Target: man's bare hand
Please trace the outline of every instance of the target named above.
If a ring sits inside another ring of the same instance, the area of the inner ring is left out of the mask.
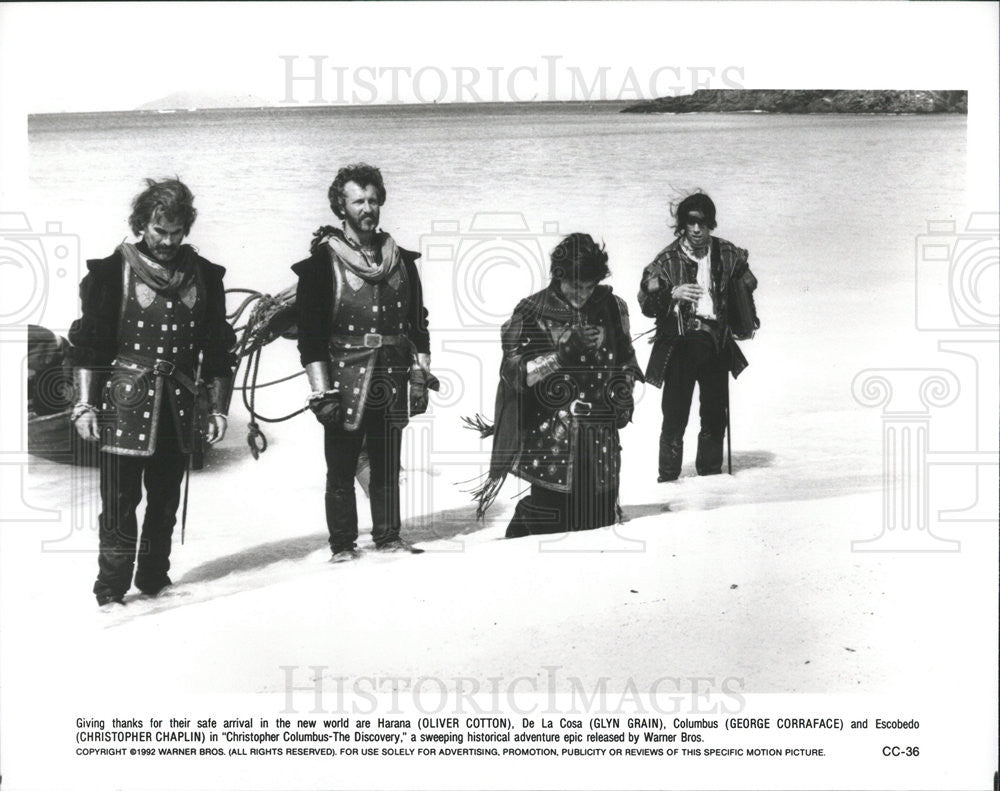
[[[214,445],[223,439],[226,433],[227,425],[227,421],[226,417],[220,414],[211,414],[208,419],[205,436],[206,442],[210,445]]]
[[[81,438],[87,441],[97,441],[99,438],[97,417],[95,411],[86,411],[75,421],[74,425],[77,432]]]
[[[603,341],[604,337],[603,329],[599,327],[591,325],[585,325],[583,329],[582,337],[585,348],[593,350],[599,348]]]
[[[698,302],[704,294],[704,289],[698,285],[693,283],[691,284],[686,284],[674,287],[672,294],[675,299],[690,302]]]

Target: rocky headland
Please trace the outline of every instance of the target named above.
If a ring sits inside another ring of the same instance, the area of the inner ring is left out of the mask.
[[[880,114],[913,114],[950,113],[967,114],[967,91],[887,90],[806,90],[702,89],[688,95],[663,97],[629,106],[621,111],[628,113],[715,113],[754,112],[796,114],[831,113]]]

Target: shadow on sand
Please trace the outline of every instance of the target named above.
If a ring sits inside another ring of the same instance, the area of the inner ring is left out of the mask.
[[[178,582],[188,584],[216,580],[235,572],[245,572],[266,567],[277,562],[298,560],[324,548],[327,543],[327,535],[318,531],[315,535],[301,536],[261,544],[211,560],[188,571]],[[401,535],[411,543],[452,540],[464,535],[476,534],[498,522],[505,522],[510,516],[498,508],[495,515],[485,522],[477,522],[475,503],[465,505],[406,520],[402,524]],[[623,510],[627,520],[671,511],[671,483],[660,484],[664,500],[656,503],[624,505]],[[776,455],[766,451],[751,451],[733,454],[733,471],[770,467]],[[699,500],[698,508],[708,510],[727,505],[745,502],[746,492],[725,491],[707,495],[705,500]],[[359,492],[358,503],[359,511],[367,508],[366,499]],[[226,449],[234,454],[247,452],[241,448]],[[816,491],[810,487],[808,495],[810,499],[816,496]],[[762,500],[779,499],[775,496],[770,498],[762,491]],[[213,461],[224,462],[220,453]],[[783,492],[781,497],[787,499],[787,492]]]
[[[788,471],[756,480],[754,487],[712,486],[712,478],[706,478],[704,486],[699,482],[696,489],[684,486],[687,479],[697,479],[692,466],[678,481],[658,484],[658,491],[662,493],[662,500],[652,503],[625,505],[623,509],[627,520],[673,512],[688,511],[706,511],[727,506],[757,503],[807,501],[877,490],[881,485],[880,478],[860,479],[852,470],[846,470],[840,476],[791,477]],[[772,467],[776,458],[775,454],[765,450],[733,454],[734,475],[751,469]]]
[[[657,484],[663,495],[663,501],[654,503],[630,505],[622,505],[626,521],[686,509],[681,508],[672,508],[670,501],[676,494],[676,481]],[[746,470],[771,467],[776,457],[774,453],[767,451],[735,452],[732,457],[733,474]],[[699,499],[698,510],[711,510],[716,508],[745,502],[745,493],[728,491],[724,492],[709,493]],[[691,463],[690,470],[686,469],[680,480],[682,483],[687,477],[698,478]],[[724,462],[723,469],[725,475],[727,466]],[[765,496],[761,500],[770,499]],[[780,499],[788,499],[784,496]]]
[[[216,580],[235,572],[246,572],[262,568],[278,562],[298,560],[327,547],[327,534],[318,532],[314,535],[302,536],[260,544],[211,560],[190,570],[179,579],[177,583],[189,584]],[[404,521],[401,530],[402,537],[412,543],[446,540],[478,532],[489,526],[491,522],[477,522],[475,504],[467,505]],[[365,498],[359,497],[359,509],[365,508]]]

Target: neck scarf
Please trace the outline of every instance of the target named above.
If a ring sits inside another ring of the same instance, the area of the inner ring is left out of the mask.
[[[711,254],[712,245],[710,237],[702,254],[698,254],[687,239],[686,236],[681,236],[681,249],[692,261],[699,262],[709,258]]]
[[[161,264],[140,252],[134,244],[123,242],[119,248],[123,257],[137,277],[148,286],[159,293],[170,295],[178,294],[190,284],[194,277],[194,258],[190,255],[191,249],[188,245],[182,246],[169,266]]]
[[[380,232],[375,237],[375,246],[381,253],[379,263],[370,262],[360,249],[350,242],[341,230],[335,228],[325,240],[339,259],[355,274],[370,283],[381,282],[391,273],[401,257],[395,242],[389,234]]]

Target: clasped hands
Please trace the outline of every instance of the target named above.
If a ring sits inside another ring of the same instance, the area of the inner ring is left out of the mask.
[[[560,364],[566,366],[580,363],[580,357],[585,357],[588,352],[595,350],[599,347],[603,339],[603,332],[600,327],[589,325],[573,325],[562,333],[557,342],[557,359]]]

